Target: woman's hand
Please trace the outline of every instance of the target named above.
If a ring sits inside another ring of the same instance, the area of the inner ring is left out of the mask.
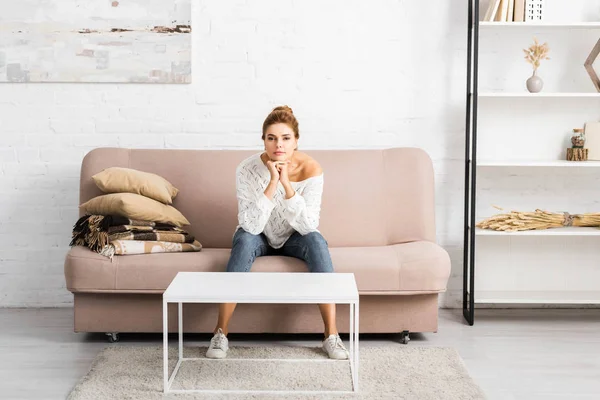
[[[276,164],[276,168],[278,169],[279,173],[279,178],[280,182],[284,185],[289,185],[288,167],[290,163],[290,161],[289,160],[284,162]]]
[[[271,182],[278,182],[280,178],[280,175],[277,166],[277,164],[273,161],[270,160],[266,163],[271,175]]]

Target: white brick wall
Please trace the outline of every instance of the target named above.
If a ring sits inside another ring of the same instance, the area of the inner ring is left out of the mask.
[[[435,0],[425,2],[384,0],[380,1],[230,1],[204,0],[193,2],[193,83],[189,85],[38,84],[2,84],[0,94],[0,306],[69,306],[73,297],[65,288],[63,265],[72,226],[77,217],[79,163],[86,152],[101,145],[146,148],[172,148],[261,149],[260,130],[264,118],[273,105],[290,104],[301,122],[300,149],[345,148],[382,148],[394,146],[416,146],[424,148],[433,158],[436,172],[438,240],[451,254],[453,266],[448,292],[441,304],[453,307],[460,305],[462,259],[463,159],[466,47],[466,2]]]

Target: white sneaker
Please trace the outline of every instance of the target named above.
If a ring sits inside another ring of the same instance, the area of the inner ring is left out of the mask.
[[[339,335],[332,334],[322,342],[324,343],[322,346],[324,350],[328,355],[332,359],[343,360],[348,359],[348,352],[344,346],[342,341]]]
[[[210,345],[206,353],[206,357],[216,359],[222,359],[226,357],[228,349],[228,340],[227,338],[220,327],[211,340]]]

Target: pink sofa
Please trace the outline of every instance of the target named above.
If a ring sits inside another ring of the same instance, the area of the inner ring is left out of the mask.
[[[414,148],[394,148],[383,150],[313,150],[305,152],[318,160],[324,170],[325,182],[319,230],[328,241],[335,271],[354,273],[360,294],[360,333],[435,332],[438,326],[438,293],[445,291],[450,271],[449,254],[435,242],[434,178],[431,160],[424,151]],[[173,204],[192,222],[187,228],[203,246],[202,252],[189,253],[115,256],[112,261],[83,247],[73,247],[66,256],[65,271],[67,289],[74,294],[74,328],[76,332],[162,332],[161,295],[178,271],[225,271],[237,218],[235,170],[238,163],[259,150],[155,150],[112,148],[98,148],[87,154],[82,163],[80,183],[80,203],[101,194],[90,177],[110,166],[128,167],[159,174],[181,189]],[[323,324],[317,307],[310,305],[239,304],[230,325],[230,332],[315,333],[323,331]],[[185,304],[183,327],[186,332],[212,332],[217,318],[217,305]],[[251,271],[283,271],[306,272],[305,264],[301,260],[280,256],[258,257]],[[348,307],[341,304],[338,308],[338,327],[344,333],[348,328]],[[177,318],[170,318],[170,330],[177,331]],[[177,315],[173,307],[170,315]]]

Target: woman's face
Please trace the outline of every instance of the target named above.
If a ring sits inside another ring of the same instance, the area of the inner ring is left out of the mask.
[[[281,161],[291,159],[295,149],[297,146],[297,140],[295,137],[294,132],[286,123],[278,123],[269,126],[265,133],[265,139],[264,141],[267,154],[270,159],[276,161]]]

